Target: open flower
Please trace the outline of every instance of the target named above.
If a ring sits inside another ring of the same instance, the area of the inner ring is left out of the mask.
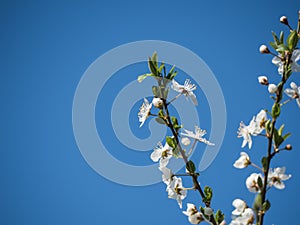
[[[144,97],[144,102],[140,108],[140,110],[138,114],[139,120],[140,123],[141,121],[140,127],[142,126],[150,114],[150,111],[152,107],[152,102],[150,105],[147,99],[145,98]]]
[[[187,191],[182,185],[182,179],[175,176],[174,175],[171,181],[167,187],[168,197],[174,199],[176,199],[180,208],[182,208],[182,201],[187,195]]]
[[[202,142],[208,145],[215,145],[204,138],[202,137],[206,134],[206,130],[203,130],[201,129],[197,126],[195,126],[195,133],[194,133],[191,131],[184,129],[183,129],[185,133],[181,133],[181,135],[192,138],[200,142]]]
[[[300,65],[296,62],[300,60],[300,50],[298,49],[297,49],[293,51],[291,58],[291,68],[293,72],[300,72]],[[283,74],[283,70],[284,68],[283,63],[280,57],[279,56],[275,56],[272,60],[272,63],[278,66],[278,73],[282,75]]]
[[[192,92],[196,89],[196,85],[190,83],[192,82],[188,79],[185,81],[184,85],[181,85],[173,79],[172,82],[171,88],[177,92],[178,92],[185,95],[186,97],[190,97],[194,105],[198,105],[197,98],[196,100],[196,95]]]
[[[242,121],[238,130],[238,138],[243,137],[242,149],[244,147],[245,147],[248,142],[248,146],[250,150],[252,146],[252,140],[251,136],[255,136],[259,134],[263,131],[265,122],[267,121],[267,114],[265,110],[261,110],[257,115],[253,117],[248,126],[246,126]]]
[[[300,107],[300,87],[295,84],[297,83],[291,82],[290,85],[291,89],[289,88],[286,89],[285,92],[289,97],[296,99],[296,101],[299,107]]]
[[[232,205],[236,208],[232,211],[232,215],[238,216],[242,214],[246,208],[247,206],[245,202],[243,200],[239,199],[235,199],[232,203]]]
[[[283,181],[290,179],[291,175],[289,175],[285,174],[285,167],[280,167],[276,168],[274,170],[270,169],[268,176],[268,182],[270,186],[273,186],[280,190],[285,188],[285,183],[284,185]]]
[[[172,157],[172,148],[166,143],[164,146],[159,142],[157,147],[154,150],[150,156],[150,157],[154,162],[158,162],[159,160],[160,167],[164,167],[167,166],[168,163],[170,158]]]
[[[262,175],[257,173],[252,173],[246,180],[246,185],[249,191],[253,193],[256,193],[260,191],[260,188],[258,184],[258,178],[260,177],[263,182],[263,180]]]
[[[249,157],[247,153],[243,152],[240,153],[240,157],[237,161],[236,159],[235,163],[232,165],[236,168],[240,169],[245,168],[249,165],[251,164],[250,158]]]
[[[195,205],[190,203],[187,203],[187,210],[182,212],[184,213],[182,214],[186,214],[184,215],[188,216],[188,219],[191,224],[198,224],[204,220],[202,213],[198,211]]]

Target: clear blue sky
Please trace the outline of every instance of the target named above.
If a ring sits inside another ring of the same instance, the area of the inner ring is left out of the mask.
[[[142,187],[133,187],[116,184],[102,177],[87,164],[77,146],[72,129],[72,104],[76,88],[87,67],[100,56],[111,49],[128,42],[144,40],[162,40],[176,43],[189,49],[201,57],[214,73],[222,89],[225,98],[227,114],[227,126],[225,138],[221,150],[213,164],[200,176],[200,183],[212,186],[214,190],[213,208],[224,210],[228,223],[232,209],[231,203],[234,198],[241,197],[251,204],[253,195],[247,191],[244,183],[247,175],[255,170],[250,169],[241,171],[233,168],[232,164],[239,155],[242,140],[236,138],[237,129],[241,120],[247,122],[263,107],[270,107],[271,103],[266,90],[257,83],[257,75],[266,74],[276,82],[279,78],[276,67],[271,64],[271,57],[258,54],[259,44],[271,42],[271,31],[279,32],[283,30],[288,31],[279,21],[280,16],[286,15],[294,27],[296,24],[300,1],[236,1],[111,1],[0,1],[0,56],[1,80],[0,97],[2,105],[0,112],[1,117],[0,172],[1,183],[0,190],[0,224],[63,225],[129,224],[133,225],[144,224],[188,224],[187,219],[181,212],[174,200],[167,199],[164,185],[160,183]],[[292,178],[286,182],[286,189],[282,191],[273,189],[268,193],[272,206],[266,218],[266,224],[279,225],[297,223],[300,179],[299,168],[300,150],[299,110],[294,102],[284,108],[284,118],[280,121],[286,124],[286,129],[293,134],[289,141],[293,146],[293,150],[282,154],[274,160],[274,165],[280,166],[285,165]],[[96,121],[99,129],[107,130],[105,143],[115,157],[126,162],[141,165],[151,164],[149,157],[151,151],[137,153],[125,148],[122,154],[115,149],[124,149],[111,131],[109,109],[102,114],[99,108],[103,106],[111,107],[111,101],[121,88],[140,74],[145,72],[146,66],[141,65],[121,72],[110,80],[111,89],[106,89],[107,96],[98,98]],[[266,148],[265,142],[255,138],[253,151],[246,150],[256,160]],[[140,137],[147,136],[147,129],[138,130],[133,127],[134,132]],[[198,202],[197,195],[191,194],[187,201]],[[207,106],[203,93],[199,90],[200,102]],[[299,73],[293,75],[292,80],[300,84]],[[208,108],[203,107],[203,117],[209,115]],[[202,122],[208,130],[210,123]],[[134,125],[139,126],[138,121],[132,121]]]

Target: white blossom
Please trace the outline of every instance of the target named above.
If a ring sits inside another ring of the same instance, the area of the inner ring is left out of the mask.
[[[169,185],[172,179],[173,174],[171,170],[168,168],[164,166],[163,167],[159,166],[159,169],[162,173],[162,179],[165,184]]]
[[[273,84],[269,84],[268,87],[268,92],[271,94],[275,94],[277,90],[277,85]]]
[[[167,187],[168,197],[174,199],[176,199],[180,208],[182,208],[182,201],[187,195],[187,191],[182,185],[182,179],[175,176],[174,175],[171,181]]]
[[[236,208],[232,211],[232,215],[238,216],[242,214],[246,208],[247,206],[245,202],[243,200],[239,199],[235,199],[232,203],[232,205]]]
[[[300,50],[298,49],[297,49],[293,51],[291,58],[291,68],[293,72],[300,72],[300,65],[296,62],[300,60]],[[278,73],[282,75],[283,74],[284,66],[282,61],[280,57],[281,56],[276,56],[272,59],[272,63],[278,66]]]
[[[188,216],[188,219],[191,224],[198,224],[204,220],[202,213],[198,211],[196,206],[194,204],[188,203],[187,204],[187,210],[182,212],[184,213],[182,214],[186,214],[184,215]]]
[[[257,181],[258,181],[259,176],[263,182],[263,180],[262,175],[257,173],[252,173],[246,180],[246,185],[249,191],[255,193],[259,192],[260,190],[260,188]]]
[[[265,54],[271,53],[270,52],[267,46],[265,45],[261,45],[259,49],[260,53]]]
[[[265,110],[261,110],[257,115],[253,117],[248,126],[246,126],[242,121],[238,130],[238,138],[242,137],[243,139],[242,148],[246,146],[247,142],[250,150],[252,146],[252,140],[251,136],[255,136],[259,134],[263,131],[264,127],[264,123],[267,119],[267,114]]]
[[[215,145],[204,138],[202,137],[206,134],[206,130],[203,130],[201,129],[197,126],[195,126],[195,133],[194,133],[191,131],[184,129],[183,129],[185,133],[181,133],[181,135],[195,139],[200,142],[202,142],[208,145]]]
[[[268,179],[268,183],[270,186],[274,186],[275,188],[280,189],[280,190],[285,188],[285,184],[282,182],[291,178],[291,175],[284,174],[286,169],[285,167],[278,167],[273,170],[271,169],[269,170]]]
[[[160,98],[153,98],[152,103],[154,107],[161,109],[163,106],[163,100]]]
[[[158,145],[151,154],[150,157],[154,162],[158,162],[159,160],[160,167],[163,167],[167,166],[168,163],[170,158],[172,157],[172,149],[166,142],[164,146],[159,142]]]
[[[184,137],[181,139],[181,143],[186,146],[190,145],[190,139],[186,137]]]
[[[251,164],[250,159],[247,153],[243,152],[240,153],[240,157],[237,161],[236,159],[235,163],[232,165],[236,168],[240,169],[245,168],[250,164]]]
[[[140,127],[142,126],[150,114],[150,111],[152,107],[152,102],[150,105],[147,99],[145,98],[144,97],[144,102],[140,108],[140,110],[138,114],[139,120],[140,123],[141,121]]]
[[[289,88],[286,89],[285,92],[289,97],[294,98],[295,98],[298,105],[300,108],[300,87],[295,84],[297,83],[291,82],[290,85],[291,89]]]
[[[191,84],[191,82],[188,78],[185,82],[184,85],[182,85],[175,81],[173,78],[171,88],[177,92],[178,92],[185,95],[186,97],[190,97],[194,105],[198,105],[197,98],[196,100],[196,95],[192,92],[196,89],[196,85],[195,84]]]

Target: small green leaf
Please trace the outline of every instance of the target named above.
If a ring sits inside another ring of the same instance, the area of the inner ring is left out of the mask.
[[[158,74],[157,67],[151,59],[152,58],[149,58],[148,63],[148,65],[149,69],[154,76],[158,76]]]
[[[259,211],[262,205],[262,197],[261,193],[258,193],[255,197],[253,205],[253,209],[257,211]]]
[[[275,145],[277,148],[281,145],[284,140],[279,134],[279,132],[275,127],[274,130],[273,136]]]
[[[258,175],[257,182],[257,183],[260,189],[262,189],[263,185],[263,182],[261,177],[259,176]]]
[[[297,45],[298,41],[298,36],[297,31],[293,30],[289,35],[287,38],[286,43],[288,47],[291,51],[293,51]]]
[[[286,134],[282,137],[285,141],[290,135],[291,137],[291,133],[286,133],[288,134]]]
[[[289,50],[288,46],[287,46],[283,44],[279,44],[278,46],[277,44],[277,49],[276,50],[277,52],[284,53],[285,51],[289,51]]]
[[[161,73],[162,69],[163,69],[165,64],[163,63],[162,62],[159,68],[158,67],[158,72]]]
[[[269,120],[267,120],[265,124],[266,133],[269,134],[271,133],[271,121]]]
[[[278,130],[278,135],[281,136],[282,136],[282,132],[284,128],[284,124],[282,124]]]
[[[268,162],[268,161],[267,157],[263,157],[261,161],[262,165],[262,166],[265,172],[267,170]]]
[[[151,60],[157,69],[158,63],[158,59],[157,52],[154,52],[151,58]]]
[[[283,44],[284,42],[284,33],[285,32],[281,31],[280,36],[280,44]]]
[[[152,90],[154,97],[158,97],[159,95],[158,91],[158,87],[156,86],[152,86]]]
[[[271,202],[270,204],[269,200],[267,200],[263,203],[262,207],[262,211],[265,212],[269,210],[271,206]]]
[[[166,124],[164,120],[165,119],[159,118],[161,117],[157,117],[156,119],[155,117],[156,122],[160,124]]]
[[[221,210],[217,210],[217,212],[215,214],[215,220],[216,220],[218,224],[222,223],[223,220],[224,222],[225,215],[224,217],[224,212],[223,214]]]
[[[138,76],[138,82],[140,83],[146,78],[149,76],[153,76],[153,74],[151,73],[147,73],[149,74],[145,74]]]
[[[269,42],[270,46],[275,50],[279,47],[275,44],[277,43],[271,42]]]
[[[274,41],[278,46],[280,43],[280,42],[276,34],[272,31],[273,39],[274,37]]]
[[[190,173],[194,173],[196,169],[195,164],[194,165],[193,161],[189,160],[186,164],[186,168]]]
[[[176,142],[173,137],[167,136],[166,139],[166,141],[171,148],[175,149],[177,145]]]
[[[272,116],[273,118],[277,118],[280,114],[281,108],[280,109],[280,104],[278,103],[274,103],[274,105],[272,107]]]
[[[204,193],[205,197],[204,201],[207,202],[211,202],[212,196],[213,198],[213,193],[211,188],[209,186],[205,186],[204,189]]]

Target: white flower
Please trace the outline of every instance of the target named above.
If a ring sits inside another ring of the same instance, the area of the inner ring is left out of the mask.
[[[259,177],[260,177],[263,182],[263,180],[262,175],[257,173],[252,173],[246,180],[246,185],[248,189],[251,192],[256,193],[261,190],[260,189],[260,188],[257,182]]]
[[[300,72],[300,65],[296,62],[300,60],[300,50],[298,49],[297,49],[293,51],[291,58],[291,68],[293,72]],[[283,74],[283,70],[284,68],[283,63],[279,56],[275,56],[272,60],[272,63],[278,66],[278,73],[282,75]]]
[[[172,179],[173,174],[171,170],[168,168],[164,166],[164,167],[159,166],[159,169],[162,173],[162,179],[165,184],[169,185]]]
[[[181,139],[181,143],[186,146],[190,145],[190,139],[186,137],[184,137]]]
[[[176,199],[180,208],[182,208],[182,201],[187,195],[187,191],[182,185],[182,179],[174,176],[172,179],[172,180],[167,187],[168,197],[174,199]]]
[[[196,100],[196,95],[192,92],[196,89],[196,85],[190,83],[192,82],[188,79],[185,81],[184,85],[181,85],[173,79],[172,82],[171,88],[177,92],[178,92],[185,95],[186,97],[190,97],[194,105],[198,105],[197,98]]]
[[[262,110],[255,116],[254,116],[250,122],[251,123],[247,126],[242,122],[241,121],[240,126],[238,129],[238,138],[243,137],[243,139],[242,148],[246,146],[247,142],[250,150],[252,146],[252,140],[251,136],[255,136],[259,134],[263,131],[264,127],[264,122],[266,122],[267,118],[267,112],[266,114],[265,110]]]
[[[232,205],[236,208],[232,211],[232,215],[238,216],[242,214],[246,208],[247,206],[245,202],[243,200],[239,199],[235,199],[232,203]]]
[[[263,85],[268,85],[268,78],[265,76],[259,76],[258,78],[258,82]]]
[[[285,167],[279,167],[277,168],[273,169],[275,170],[270,169],[268,176],[268,182],[270,186],[273,186],[280,190],[285,188],[285,184],[282,182],[291,178],[291,175],[289,175],[285,174]]]
[[[168,163],[170,158],[172,157],[172,149],[167,143],[163,146],[159,141],[158,145],[151,154],[150,157],[154,162],[158,162],[159,160],[160,167],[164,167],[167,166]]]
[[[250,164],[251,164],[250,159],[247,153],[243,152],[240,153],[240,157],[237,161],[236,159],[235,163],[232,165],[236,168],[240,169],[245,168]]]
[[[140,110],[138,114],[139,120],[140,123],[141,121],[140,127],[142,126],[150,114],[150,111],[152,107],[152,102],[150,105],[147,99],[145,98],[144,97],[144,102],[140,108]]]
[[[184,129],[183,129],[185,133],[181,133],[181,135],[195,139],[200,142],[202,142],[208,145],[215,145],[204,138],[202,137],[206,134],[206,130],[203,130],[201,129],[197,126],[195,126],[195,133],[194,133],[191,131]]]
[[[277,89],[277,85],[273,84],[269,84],[268,87],[268,92],[272,94],[276,93]]]
[[[188,219],[191,224],[198,224],[204,220],[203,215],[199,212],[194,204],[188,203],[187,204],[187,210],[182,212],[184,213],[182,214],[186,214],[184,215],[188,216]]]
[[[161,98],[153,98],[152,102],[153,106],[157,108],[162,109],[163,105],[163,102]]]
[[[280,18],[280,22],[287,25],[288,24],[288,20],[286,16],[281,16]]]
[[[291,89],[289,88],[286,89],[285,92],[289,97],[296,99],[296,101],[299,107],[300,107],[300,87],[295,84],[297,83],[291,82],[290,85]]]

